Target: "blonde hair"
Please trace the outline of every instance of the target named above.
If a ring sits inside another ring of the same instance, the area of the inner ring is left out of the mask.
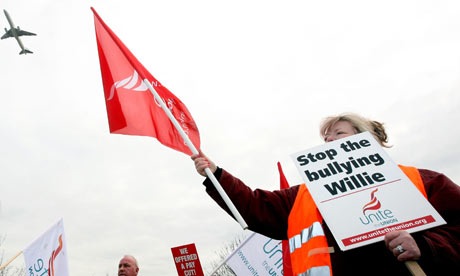
[[[352,113],[343,113],[338,115],[326,117],[320,124],[320,136],[324,139],[326,135],[330,128],[336,123],[341,121],[345,121],[350,123],[355,129],[359,133],[369,131],[382,146],[388,148],[392,147],[388,143],[388,137],[384,127],[383,123],[365,118],[359,115]]]

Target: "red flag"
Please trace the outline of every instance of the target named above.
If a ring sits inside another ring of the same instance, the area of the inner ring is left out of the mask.
[[[168,108],[184,132],[196,148],[200,148],[200,141],[199,132],[193,118],[184,104],[146,70],[143,66],[123,43],[102,20],[95,10],[91,8],[94,14],[96,37],[107,111],[110,133],[146,136],[154,137],[164,145],[187,154],[191,155],[192,151],[160,105],[143,80],[146,78]]]
[[[291,261],[290,256],[289,241],[287,240],[282,240],[282,245],[283,265],[283,275],[286,276],[293,276]],[[277,162],[278,169],[280,177],[280,189],[290,188],[289,187],[289,185],[285,176],[282,169],[280,162]]]

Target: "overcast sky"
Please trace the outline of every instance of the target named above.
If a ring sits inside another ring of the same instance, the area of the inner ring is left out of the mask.
[[[215,253],[237,236],[246,232],[208,197],[189,156],[161,145],[155,138],[109,134],[91,6],[152,74],[187,105],[201,132],[202,150],[218,164],[244,180],[251,187],[271,190],[279,188],[276,162],[281,161],[291,185],[302,182],[289,155],[323,143],[318,134],[318,124],[325,116],[352,111],[385,123],[393,148],[386,150],[396,163],[441,171],[460,184],[458,157],[460,153],[460,2],[431,0],[419,1],[293,1],[130,0],[93,1],[3,0],[0,8],[8,11],[16,25],[38,36],[22,38],[24,45],[35,53],[28,55],[19,55],[20,48],[13,38],[0,41],[0,133],[1,137],[0,234],[7,237],[2,245],[5,261],[15,255],[62,217],[64,222],[71,275],[115,276],[120,257],[130,253],[139,259],[141,276],[154,275],[177,276],[170,248],[195,242],[203,268],[215,259]],[[10,27],[2,12],[0,19],[1,29]],[[10,265],[23,266],[21,255]]]

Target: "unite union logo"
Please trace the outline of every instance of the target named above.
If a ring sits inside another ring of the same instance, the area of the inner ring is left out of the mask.
[[[365,216],[365,212],[368,210],[376,210],[380,209],[381,205],[380,201],[379,201],[375,195],[375,194],[378,190],[378,188],[371,192],[371,198],[370,202],[364,205],[363,209],[363,213]]]
[[[376,227],[387,225],[398,221],[394,216],[392,211],[388,209],[382,209],[382,205],[379,199],[377,198],[376,194],[378,191],[378,187],[371,192],[370,197],[370,201],[363,206],[362,209],[363,216],[358,218],[363,225],[373,224]]]
[[[57,257],[63,248],[63,246],[62,233],[58,238],[59,245],[58,246],[51,254],[49,261],[49,263],[48,276],[56,276],[55,269],[55,265],[54,267],[56,257]]]
[[[137,72],[134,70],[133,74],[130,76],[126,78],[119,81],[116,81],[112,86],[110,90],[109,96],[106,101],[110,101],[114,96],[115,92],[116,89],[121,88],[122,88],[139,92],[144,92],[148,90],[148,88],[139,76]]]

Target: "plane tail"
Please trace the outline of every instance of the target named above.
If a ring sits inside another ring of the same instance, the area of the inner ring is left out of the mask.
[[[33,52],[27,49],[22,50],[19,54],[21,55],[22,54],[27,54],[28,53],[32,54]]]

